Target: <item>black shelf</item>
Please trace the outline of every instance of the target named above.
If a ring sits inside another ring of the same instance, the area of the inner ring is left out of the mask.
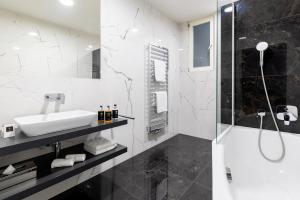
[[[29,160],[33,160],[37,166],[37,178],[7,189],[0,192],[0,199],[15,200],[19,199],[23,199],[36,193],[48,187],[58,183],[65,180],[86,170],[96,166],[102,163],[118,156],[127,152],[127,147],[119,145],[114,149],[100,155],[95,156],[83,150],[83,143],[63,150],[62,149],[60,158],[64,156],[69,153],[86,153],[87,159],[83,162],[77,163],[72,167],[63,168],[51,169],[51,163],[54,158],[54,154],[52,153],[37,157]]]
[[[11,154],[25,150],[34,148],[46,145],[53,144],[56,142],[78,137],[86,135],[100,131],[109,129],[125,125],[129,122],[125,119],[114,119],[112,123],[96,123],[93,125],[87,126],[56,132],[51,133],[39,136],[31,137],[26,136],[23,132],[16,132],[16,137],[4,139],[0,139],[0,156]]]

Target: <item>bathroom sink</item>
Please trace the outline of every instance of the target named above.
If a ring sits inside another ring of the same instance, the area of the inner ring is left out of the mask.
[[[44,114],[28,116],[15,118],[14,120],[21,130],[28,136],[36,136],[46,134],[53,132],[65,130],[79,127],[89,125],[96,120],[97,113],[81,110],[76,110],[72,111],[54,113]]]

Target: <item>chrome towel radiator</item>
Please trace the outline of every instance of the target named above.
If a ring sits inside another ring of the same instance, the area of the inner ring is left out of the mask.
[[[145,97],[146,101],[145,103],[146,107],[145,114],[146,112],[146,129],[148,133],[153,135],[162,134],[166,131],[168,123],[168,112],[157,113],[156,110],[157,108],[155,92],[164,91],[168,93],[168,82],[169,60],[169,51],[167,48],[158,46],[156,45],[150,44],[147,49],[148,53],[148,57],[145,70],[146,90],[145,88],[146,93]],[[166,62],[166,82],[157,82],[155,79],[155,69],[154,60],[160,60]]]

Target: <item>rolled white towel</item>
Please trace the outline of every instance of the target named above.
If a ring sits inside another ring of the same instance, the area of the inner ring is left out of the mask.
[[[10,165],[1,173],[4,175],[10,175],[14,173],[16,169],[11,165]]]
[[[72,159],[76,162],[81,162],[85,161],[86,157],[86,155],[84,154],[69,154],[64,157],[67,159]]]
[[[74,159],[57,159],[53,160],[51,164],[51,168],[64,167],[69,167],[74,165]]]

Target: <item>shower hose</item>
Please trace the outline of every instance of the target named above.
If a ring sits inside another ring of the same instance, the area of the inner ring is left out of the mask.
[[[263,119],[263,115],[260,115],[260,127],[258,141],[259,150],[262,156],[267,160],[274,163],[282,161],[284,159],[286,151],[285,143],[284,143],[282,135],[278,127],[278,125],[275,118],[272,108],[269,98],[269,97],[265,81],[263,69],[263,62],[260,67],[261,69],[262,80],[266,97],[268,104],[273,120],[274,123],[279,137],[281,142],[282,147],[282,151],[281,156],[277,159],[272,159],[267,157],[264,153],[262,149],[261,141],[262,135]]]

